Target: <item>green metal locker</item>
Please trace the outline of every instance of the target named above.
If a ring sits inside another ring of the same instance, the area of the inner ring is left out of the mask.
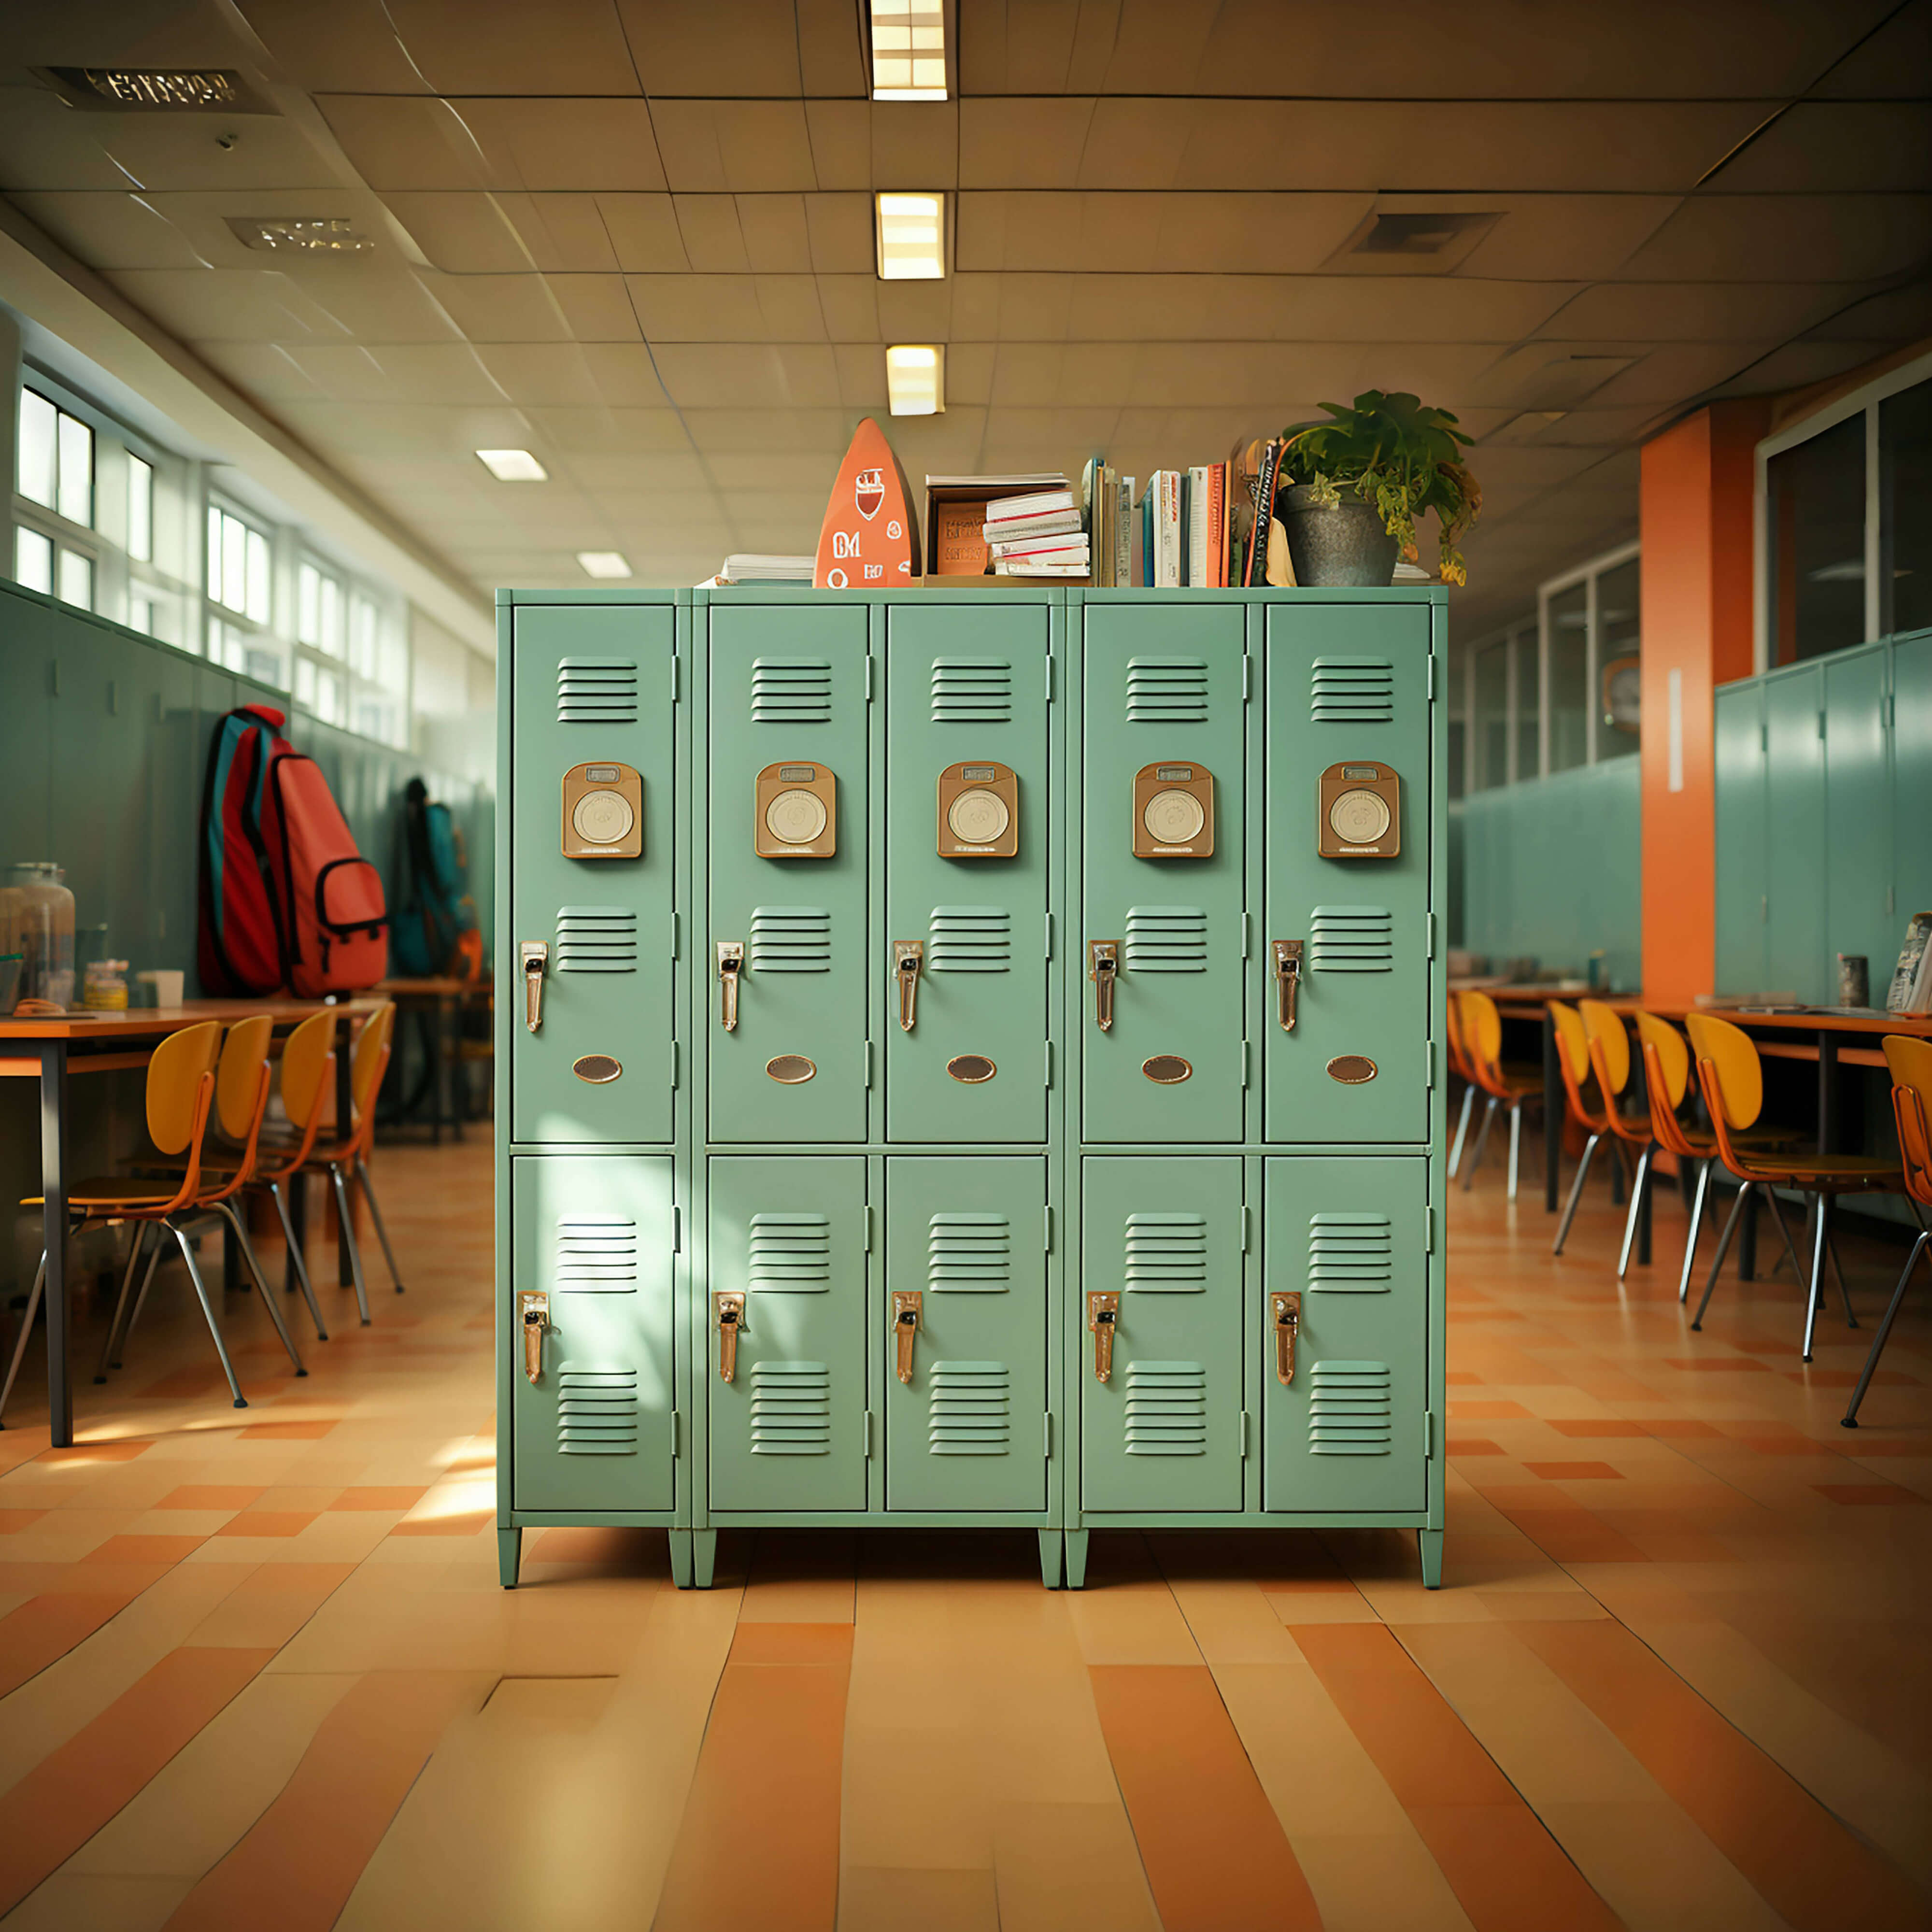
[[[1896,883],[1892,897],[1894,937],[1885,956],[1871,962],[1874,1004],[1882,1004],[1886,975],[1909,920],[1918,910],[1932,909],[1932,838],[1923,836],[1922,828],[1932,825],[1932,631],[1893,640],[1891,650],[1892,793],[1889,810],[1894,824],[1922,828],[1920,835],[1895,840]]]
[[[1826,998],[1837,999],[1834,954],[1864,955],[1874,981],[1881,979],[1896,953],[1902,921],[1895,932],[1892,908],[1894,822],[1891,812],[1892,786],[1887,710],[1890,652],[1882,644],[1832,654],[1822,665],[1825,707],[1825,848],[1831,856],[1824,874]],[[1875,1004],[1883,1004],[1883,986],[1874,984]]]
[[[1766,833],[1768,852],[1776,856],[1768,890],[1766,957],[1768,988],[1809,1002],[1827,998],[1829,992],[1824,906],[1815,884],[1824,877],[1826,858],[1825,713],[1822,667],[1816,663],[1768,677],[1764,686],[1767,734]]]
[[[1715,824],[1715,989],[1732,994],[1761,992],[1770,988],[1766,946],[1769,867],[1766,815],[1766,759],[1763,685],[1754,680],[1718,688],[1714,694],[1714,794]]]

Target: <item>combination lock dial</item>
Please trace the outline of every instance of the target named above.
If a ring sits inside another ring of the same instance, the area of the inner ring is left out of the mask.
[[[1384,764],[1366,761],[1333,765],[1323,772],[1319,781],[1318,851],[1321,856],[1337,859],[1390,859],[1399,856],[1400,847],[1400,779],[1393,769]]]
[[[766,766],[758,773],[755,785],[754,849],[760,856],[778,858],[831,858],[836,855],[836,778],[827,767],[816,764],[792,763]]]
[[[1012,858],[1018,856],[1018,780],[1011,766],[990,761],[953,764],[945,768],[938,777],[937,848],[940,856],[958,859]]]
[[[562,782],[562,821],[561,850],[563,856],[578,860],[633,859],[643,856],[643,784],[639,773],[630,766],[614,763],[580,764],[566,771]]]
[[[1136,857],[1156,859],[1211,858],[1214,848],[1214,779],[1205,766],[1192,764],[1152,764],[1137,772],[1133,783],[1132,852]]]

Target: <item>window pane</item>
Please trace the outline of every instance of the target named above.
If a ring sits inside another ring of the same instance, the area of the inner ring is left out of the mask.
[[[81,554],[63,548],[58,554],[58,594],[62,601],[83,609],[92,610],[94,569],[92,560]]]
[[[325,722],[340,726],[344,722],[344,680],[339,674],[327,670],[317,670],[315,713]]]
[[[374,605],[365,599],[357,596],[350,601],[350,662],[352,670],[362,676],[374,678],[376,670],[377,613]]]
[[[1540,672],[1538,638],[1534,626],[1519,632],[1511,642],[1516,671],[1514,724],[1516,745],[1515,776],[1519,782],[1539,776]]]
[[[1548,602],[1550,693],[1549,771],[1552,773],[1583,764],[1587,756],[1587,712],[1588,708],[1586,586],[1580,583],[1551,598]]]
[[[211,505],[207,513],[207,536],[204,584],[207,595],[212,598],[219,598],[222,580],[221,560],[223,518],[219,508]]]
[[[50,540],[41,533],[22,526],[16,529],[15,580],[24,587],[50,595],[52,592],[53,547]]]
[[[344,645],[342,634],[342,600],[340,586],[334,578],[325,575],[321,578],[319,634],[316,640],[320,647],[329,656],[339,658],[344,655]]]
[[[1932,626],[1932,380],[1886,398],[1880,406],[1882,555],[1887,565],[1883,588],[1888,602],[1881,614],[1881,631],[1896,633]]]
[[[128,549],[131,557],[141,561],[152,561],[152,538],[153,470],[146,461],[129,452],[128,460]]]
[[[378,677],[386,689],[399,694],[406,693],[409,680],[409,659],[406,643],[394,626],[382,636]]]
[[[1773,656],[1777,663],[1794,662],[1858,644],[1864,639],[1864,418],[1861,413],[1770,459],[1767,465]]]
[[[53,404],[30,389],[21,392],[18,437],[18,490],[31,500],[49,508],[55,507],[56,424],[58,413]]]
[[[1474,720],[1476,754],[1475,789],[1480,790],[1503,784],[1507,780],[1508,704],[1506,644],[1500,640],[1480,650],[1475,660]]]
[[[311,660],[298,657],[294,668],[293,694],[297,704],[306,708],[313,709],[316,701],[316,668]]]
[[[257,642],[248,642],[244,645],[242,668],[248,676],[266,684],[279,686],[282,683],[283,674],[280,652],[272,647],[265,647]]]
[[[94,435],[90,426],[62,412],[58,417],[58,514],[90,529],[93,524],[93,470]]]
[[[320,608],[320,579],[315,566],[304,562],[298,566],[298,582],[297,639],[304,644],[314,645],[319,641]]]
[[[247,578],[246,614],[253,621],[266,625],[270,620],[270,552],[266,538],[252,530],[247,532],[246,546]]]
[[[130,597],[128,627],[149,637],[154,635],[155,606],[153,598],[136,592]]]
[[[1596,747],[1598,761],[1636,754],[1641,744],[1637,713],[1640,640],[1640,563],[1634,559],[1600,574],[1597,580],[1598,658],[1600,710]]]
[[[221,602],[232,610],[245,611],[247,603],[247,528],[237,518],[223,513]]]

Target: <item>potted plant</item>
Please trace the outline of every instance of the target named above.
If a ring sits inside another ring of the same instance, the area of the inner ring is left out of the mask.
[[[1460,585],[1467,580],[1459,541],[1479,514],[1481,494],[1475,480],[1459,460],[1470,441],[1448,412],[1421,405],[1413,394],[1371,390],[1358,395],[1352,407],[1322,404],[1331,421],[1296,424],[1284,431],[1276,506],[1286,534],[1296,584],[1305,586],[1370,587],[1390,584],[1398,555],[1412,563],[1418,558],[1415,518],[1432,509],[1439,518],[1442,581]]]

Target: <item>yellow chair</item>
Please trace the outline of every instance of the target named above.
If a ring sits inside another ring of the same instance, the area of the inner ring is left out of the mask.
[[[1570,1118],[1586,1133],[1586,1140],[1566,1202],[1552,1249],[1552,1255],[1562,1254],[1593,1157],[1604,1135],[1610,1131],[1607,1105],[1600,1112],[1591,1108],[1583,1090],[1594,1078],[1591,1063],[1588,1035],[1580,1012],[1568,1003],[1552,1000],[1548,1006],[1555,1029],[1559,1065]]]
[[[1805,1276],[1774,1192],[1780,1185],[1799,1190],[1813,1198],[1816,1219],[1802,1354],[1810,1362],[1828,1254],[1838,1282],[1849,1326],[1856,1328],[1844,1270],[1830,1238],[1832,1204],[1843,1192],[1903,1190],[1903,1172],[1859,1154],[1790,1154],[1756,1160],[1740,1145],[1739,1136],[1756,1125],[1762,1106],[1762,1070],[1754,1042],[1741,1028],[1709,1014],[1687,1015],[1693,1051],[1723,1164],[1742,1184],[1692,1328],[1699,1329],[1743,1204],[1756,1186],[1771,1207],[1801,1280]]]
[[[1451,989],[1448,996],[1446,1010],[1446,1057],[1450,1075],[1464,1084],[1459,1123],[1449,1155],[1447,1177],[1453,1180],[1457,1175],[1478,1087],[1468,1060],[1462,1034],[1460,992]]]
[[[1619,1104],[1629,1084],[1632,1064],[1628,1033],[1622,1016],[1602,1001],[1586,999],[1578,1002],[1578,1012],[1586,1031],[1590,1060],[1605,1106],[1607,1127],[1629,1160],[1634,1150],[1635,1164],[1617,1273],[1620,1282],[1627,1273],[1645,1199],[1652,1178],[1652,1161],[1656,1144],[1648,1112],[1633,1115],[1624,1112]]]
[[[1882,1042],[1892,1081],[1892,1105],[1900,1141],[1905,1190],[1921,1226],[1840,1424],[1847,1428],[1858,1427],[1857,1414],[1885,1348],[1916,1263],[1932,1243],[1932,1232],[1927,1231],[1923,1208],[1932,1204],[1932,1041],[1906,1036],[1887,1036]]]
[[[1462,1178],[1463,1191],[1468,1191],[1485,1148],[1492,1120],[1499,1105],[1507,1106],[1511,1125],[1508,1197],[1512,1203],[1517,1198],[1522,1108],[1526,1102],[1542,1096],[1541,1070],[1505,1064],[1501,1061],[1502,1021],[1494,1000],[1485,993],[1471,990],[1461,992],[1462,1036],[1466,1054],[1477,1082],[1489,1096],[1475,1147]]]

